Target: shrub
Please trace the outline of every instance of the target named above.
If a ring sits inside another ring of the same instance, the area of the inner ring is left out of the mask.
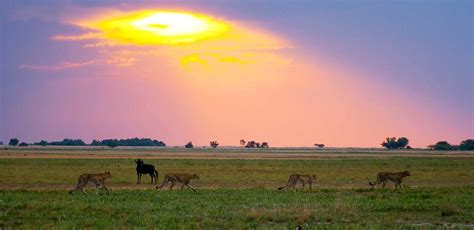
[[[454,150],[455,148],[450,144],[446,141],[440,141],[436,143],[436,144],[428,146],[428,148],[435,150]]]
[[[382,146],[388,149],[403,149],[409,144],[409,140],[405,137],[401,137],[397,139],[396,137],[387,137],[383,143],[381,143]]]
[[[212,141],[211,140],[210,145],[212,148],[217,148],[219,144],[217,141]]]
[[[185,145],[185,148],[193,148],[193,145],[191,141],[189,142]]]
[[[459,148],[461,150],[474,150],[474,139],[466,139],[468,140],[464,140],[460,143]]]
[[[19,142],[20,141],[16,138],[12,138],[11,140],[10,138],[9,145],[12,146],[17,146]]]

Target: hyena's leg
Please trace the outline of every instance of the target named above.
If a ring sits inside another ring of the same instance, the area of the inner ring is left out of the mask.
[[[175,182],[174,181],[171,181],[170,191],[172,191],[173,186],[174,188]]]
[[[195,192],[197,192],[197,190],[190,185],[189,184],[185,184],[187,187],[191,189]]]
[[[382,181],[382,189],[384,189],[386,185],[387,182],[386,181]]]
[[[402,186],[402,181],[400,179],[399,186],[402,190],[403,187],[404,190],[405,186],[405,185]]]
[[[401,190],[402,188],[402,182],[399,178],[398,180],[397,178],[396,183]]]
[[[110,190],[104,185],[106,184],[102,184],[102,188],[106,190],[108,195],[110,194]]]
[[[96,196],[98,194],[100,189],[102,186],[101,184],[97,183],[95,184]]]
[[[309,191],[312,191],[312,182],[309,182],[308,186],[309,184]]]

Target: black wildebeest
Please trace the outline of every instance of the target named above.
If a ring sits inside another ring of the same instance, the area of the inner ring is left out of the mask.
[[[140,184],[141,182],[141,178],[142,174],[149,174],[151,177],[151,183],[157,183],[158,175],[158,173],[153,165],[146,164],[145,165],[143,161],[144,160],[139,159],[135,160],[135,162],[137,164],[136,168],[137,174],[137,184]]]

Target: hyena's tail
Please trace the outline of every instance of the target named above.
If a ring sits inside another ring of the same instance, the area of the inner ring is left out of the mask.
[[[169,182],[166,176],[165,177],[161,185],[159,186],[154,187],[158,190],[161,190],[162,187]]]
[[[279,187],[278,190],[281,190],[287,187],[285,186],[281,187]]]
[[[375,189],[373,188],[377,185],[377,181],[373,182],[371,182],[367,177],[368,183],[371,187],[371,189]]]

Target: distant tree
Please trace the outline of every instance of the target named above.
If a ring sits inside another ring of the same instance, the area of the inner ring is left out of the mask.
[[[247,148],[256,148],[256,142],[252,140],[253,141],[248,141],[246,145],[244,146]]]
[[[39,141],[41,142],[35,143],[37,145],[44,146],[48,145],[48,142],[43,140]]]
[[[25,147],[29,145],[28,144],[24,142],[22,142],[18,145],[21,147]]]
[[[121,140],[115,139],[105,139],[101,141],[93,140],[91,144],[93,146],[108,146],[110,147],[115,146],[113,147],[122,146],[162,146],[166,146],[166,144],[162,141],[155,140],[148,138],[133,138],[129,139],[119,139]]]
[[[212,148],[217,148],[219,144],[217,141],[212,141],[211,140],[210,145]]]
[[[435,150],[454,150],[455,148],[450,144],[446,141],[440,141],[436,143],[436,144],[428,146],[428,148]]]
[[[11,140],[10,138],[9,145],[12,146],[17,146],[19,142],[20,141],[16,138],[12,138]]]
[[[101,145],[101,142],[97,140],[93,140],[90,145],[93,146],[97,146]]]
[[[83,140],[79,139],[67,139],[67,138],[60,141],[54,141],[49,143],[49,145],[58,146],[85,146],[86,144]]]
[[[108,144],[106,145],[111,148],[115,148],[118,147],[118,143],[116,142],[111,142]]]
[[[240,141],[240,145],[245,146],[246,145],[246,141],[243,139],[241,140]]]
[[[404,148],[409,144],[409,140],[405,137],[401,137],[397,139],[396,137],[387,137],[383,143],[381,145],[386,148],[389,149],[402,149]]]
[[[191,141],[189,142],[185,145],[185,148],[193,148],[193,145]]]
[[[261,147],[262,148],[269,148],[269,144],[266,142],[262,142]]]
[[[114,148],[119,146],[119,141],[116,139],[109,139],[107,140],[103,140],[101,143],[101,145],[103,145],[107,146],[111,148]]]
[[[314,144],[314,146],[319,148],[323,148],[326,146],[323,144]]]
[[[460,143],[459,147],[459,150],[474,150],[474,139],[466,139],[468,140],[464,140]]]
[[[408,138],[404,137],[400,137],[400,139],[399,137],[397,141],[398,147],[399,149],[403,149],[407,147],[405,146],[408,146],[409,142]]]

